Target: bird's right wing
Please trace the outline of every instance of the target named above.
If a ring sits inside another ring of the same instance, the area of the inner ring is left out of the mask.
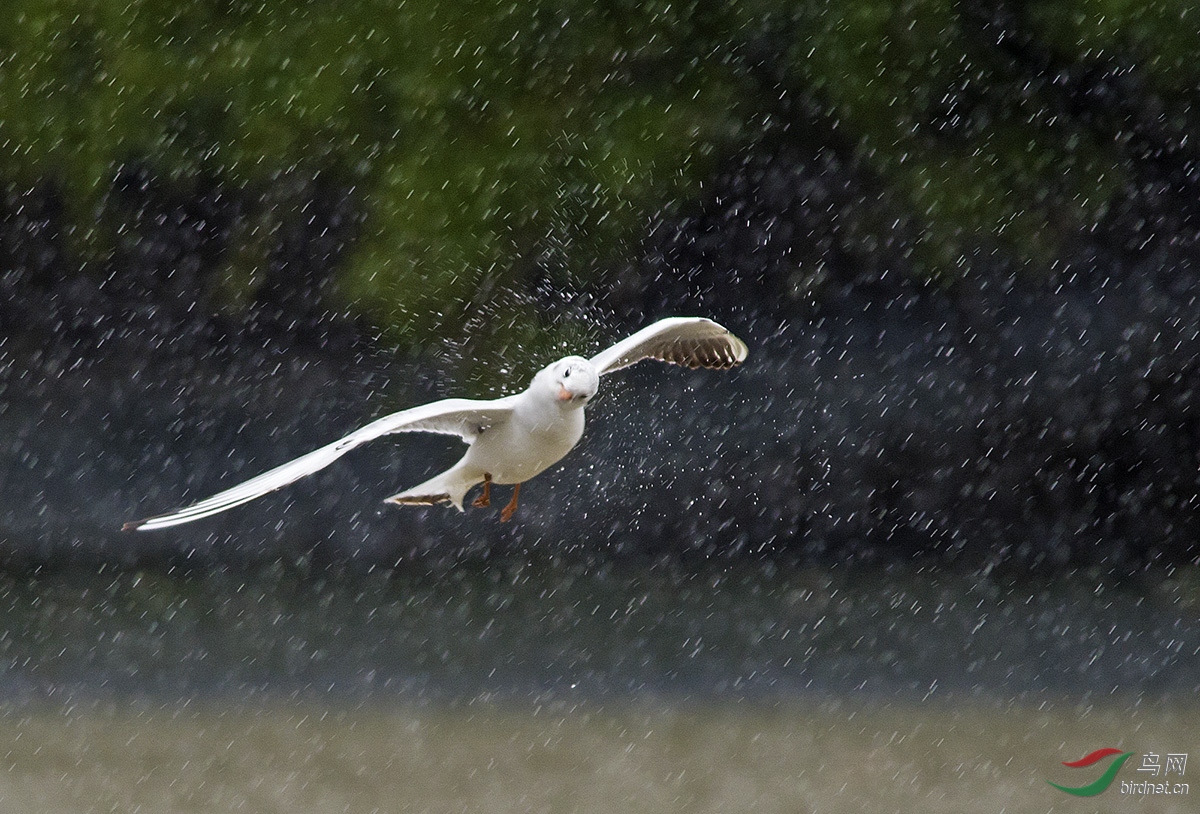
[[[734,367],[744,361],[748,353],[747,345],[723,327],[710,319],[696,317],[670,317],[655,322],[589,359],[600,376],[627,367],[645,359],[652,359],[693,368],[701,367],[723,369]]]
[[[242,504],[292,483],[327,466],[355,447],[388,434],[404,432],[424,432],[457,435],[470,444],[485,430],[508,419],[512,411],[512,396],[495,400],[448,399],[394,413],[370,423],[341,439],[324,446],[238,485],[192,505],[172,512],[125,524],[124,530],[153,530],[186,523],[213,515]]]

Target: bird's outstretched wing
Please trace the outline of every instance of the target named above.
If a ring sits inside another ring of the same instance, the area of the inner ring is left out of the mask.
[[[355,447],[387,434],[405,432],[424,432],[458,435],[467,443],[473,442],[481,432],[508,419],[512,410],[512,396],[495,400],[446,399],[388,415],[368,424],[343,438],[268,471],[254,478],[192,505],[169,513],[125,524],[124,530],[154,530],[182,524],[210,516],[247,502],[292,483],[325,467]]]
[[[693,368],[699,367],[725,369],[738,365],[747,358],[748,348],[743,342],[718,323],[699,317],[671,317],[653,323],[596,355],[590,359],[600,376],[634,364],[644,359],[652,359]]]

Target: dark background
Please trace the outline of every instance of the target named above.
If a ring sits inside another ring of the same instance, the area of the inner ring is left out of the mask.
[[[973,569],[1098,566],[1118,574],[1198,558],[1200,431],[1196,406],[1200,208],[1200,39],[1190,3],[981,2],[446,4],[435,2],[210,2],[22,0],[0,36],[0,330],[0,539],[9,564],[273,561],[280,556],[391,565],[417,554],[454,558],[484,552],[891,562],[927,557]],[[752,346],[748,364],[731,374],[642,367],[606,382],[585,442],[562,466],[529,484],[516,522],[501,527],[489,513],[383,509],[378,501],[456,456],[447,439],[382,440],[300,485],[214,519],[157,534],[120,534],[121,523],[203,497],[399,408],[450,395],[490,396],[518,390],[537,367],[567,352],[589,353],[659,316],[696,313],[719,319]]]

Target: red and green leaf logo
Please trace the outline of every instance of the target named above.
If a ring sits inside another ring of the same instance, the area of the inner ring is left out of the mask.
[[[1071,768],[1082,768],[1091,766],[1113,755],[1119,755],[1096,780],[1086,785],[1075,787],[1070,787],[1047,781],[1052,786],[1066,793],[1080,797],[1088,797],[1097,795],[1106,790],[1112,783],[1118,771],[1125,762],[1133,753],[1109,747],[1096,750],[1075,761],[1063,762],[1064,766]]]

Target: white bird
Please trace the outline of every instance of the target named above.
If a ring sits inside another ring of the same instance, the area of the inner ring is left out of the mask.
[[[692,368],[729,369],[746,359],[748,346],[719,324],[700,317],[673,317],[660,320],[588,359],[577,356],[564,357],[538,372],[525,392],[492,400],[447,399],[397,412],[373,421],[349,435],[200,502],[169,513],[125,524],[124,530],[156,530],[198,520],[238,506],[315,473],[359,445],[391,433],[422,432],[456,435],[469,445],[465,455],[448,470],[386,500],[401,505],[451,504],[461,511],[467,491],[482,482],[483,493],[471,504],[476,507],[489,506],[491,484],[514,484],[512,499],[501,512],[501,521],[508,521],[516,509],[521,484],[558,462],[578,443],[584,430],[584,407],[597,392],[599,377],[649,358]]]

